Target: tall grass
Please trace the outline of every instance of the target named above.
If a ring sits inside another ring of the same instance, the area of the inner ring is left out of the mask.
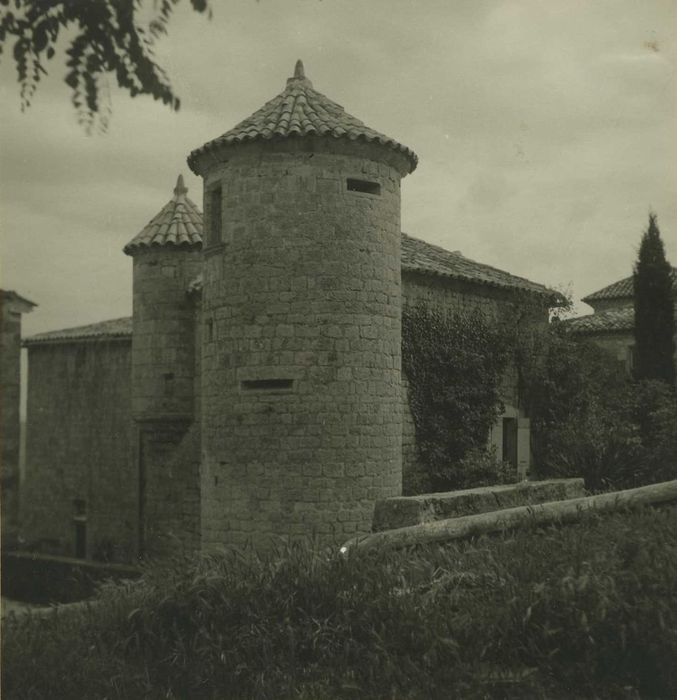
[[[3,698],[298,698],[305,700],[356,698],[420,699],[427,698],[677,698],[677,509],[589,517],[577,526],[518,532],[466,543],[396,552],[353,553],[346,558],[300,546],[285,547],[265,558],[230,551],[196,561],[178,561],[148,570],[142,581],[103,588],[97,603],[42,619],[26,617],[5,622],[3,633]]]

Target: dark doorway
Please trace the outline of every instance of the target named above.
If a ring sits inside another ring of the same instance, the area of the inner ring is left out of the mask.
[[[502,423],[503,432],[502,447],[502,460],[510,464],[517,469],[518,459],[517,448],[518,422],[516,418],[503,418]]]

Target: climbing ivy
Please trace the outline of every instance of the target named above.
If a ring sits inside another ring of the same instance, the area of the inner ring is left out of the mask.
[[[409,403],[415,427],[418,458],[427,471],[434,491],[467,486],[462,462],[470,452],[486,447],[489,430],[503,410],[500,394],[500,384],[513,352],[515,341],[514,324],[491,320],[478,311],[448,314],[421,304],[404,306],[402,321],[402,368],[408,383]]]

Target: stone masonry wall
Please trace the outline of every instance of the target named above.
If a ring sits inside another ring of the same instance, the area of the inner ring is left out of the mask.
[[[581,337],[593,342],[607,352],[612,359],[616,362],[620,373],[632,373],[632,358],[631,349],[635,344],[634,332],[630,331],[627,332],[613,332],[605,333],[587,334]]]
[[[199,485],[200,429],[196,416],[195,391],[196,384],[195,319],[194,302],[187,293],[188,286],[201,270],[201,252],[197,250],[181,250],[168,246],[135,253],[134,260],[132,368],[133,386],[133,412],[138,449],[140,533],[141,551],[147,555],[168,555],[178,550],[193,551],[199,549]]]
[[[19,455],[20,449],[20,362],[21,338],[21,314],[12,310],[11,303],[4,302],[4,295],[0,294],[1,317],[0,360],[0,437],[1,449],[0,462],[2,473],[1,493],[2,497],[1,511],[2,515],[2,541],[9,544],[14,538],[18,522]]]
[[[140,519],[142,554],[153,556],[169,556],[177,554],[189,554],[199,550],[200,533],[199,529],[200,485],[199,477],[200,427],[198,422],[191,423],[162,421],[157,423],[145,422],[138,427],[139,457],[143,465],[139,495],[142,505]]]
[[[227,161],[208,170],[204,189],[207,237],[203,299],[203,401],[202,547],[251,541],[263,547],[271,537],[316,536],[323,543],[336,543],[370,528],[374,501],[401,492],[401,420],[400,171],[386,160],[383,147],[301,138],[282,142],[242,145],[220,156]],[[209,240],[211,208],[219,186],[222,215],[220,240]],[[379,184],[380,195],[348,190],[348,177]]]
[[[133,292],[133,412],[135,419],[167,417],[192,417],[194,408],[195,345],[194,340],[194,304],[187,294],[188,284],[201,272],[201,254],[199,250],[181,251],[169,246],[136,253],[134,257]]]
[[[74,556],[76,517],[86,518],[87,557],[124,562],[134,559],[137,542],[137,480],[132,457],[131,418],[131,352],[128,338],[82,342],[42,344],[29,347],[26,472],[22,497],[22,536],[26,543],[48,553]]]
[[[455,313],[480,312],[490,319],[498,319],[502,313],[507,313],[516,302],[514,294],[509,290],[447,277],[404,270],[402,274],[402,288],[403,304],[413,305],[423,303],[432,308]],[[534,311],[541,319],[545,314]]]

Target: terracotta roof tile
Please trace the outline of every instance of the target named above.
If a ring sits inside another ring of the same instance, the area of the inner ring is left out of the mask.
[[[71,328],[40,333],[24,339],[23,344],[27,346],[50,343],[60,343],[85,340],[95,340],[109,338],[131,338],[132,330],[132,317],[125,317]]]
[[[559,303],[564,300],[558,293],[542,285],[498,269],[469,259],[457,252],[452,252],[402,233],[402,270],[412,272],[437,275],[502,288],[516,289],[539,294],[552,296],[554,303]]]
[[[629,276],[588,295],[581,300],[587,302],[608,299],[632,299],[634,295],[633,286],[633,277]],[[673,267],[671,275],[672,285],[673,290],[677,295],[677,268]]]
[[[139,250],[157,247],[172,246],[179,248],[200,248],[202,244],[203,218],[201,211],[187,196],[187,189],[184,185],[183,178],[179,176],[174,192],[174,196],[150,222],[124,247],[124,252],[129,255],[133,255]]]
[[[314,135],[343,139],[375,142],[400,152],[408,158],[411,172],[415,169],[418,161],[416,154],[409,148],[367,126],[357,118],[345,112],[343,107],[315,90],[311,82],[305,76],[302,61],[297,61],[294,76],[288,79],[285,89],[253,114],[219,137],[208,142],[191,153],[188,159],[189,166],[195,172],[195,159],[201,154],[221,146],[251,141]]]
[[[601,332],[632,331],[634,328],[634,309],[631,305],[616,309],[611,309],[575,318],[567,319],[563,321],[571,332],[579,334]]]
[[[13,304],[23,313],[30,312],[37,304],[20,295],[13,290],[0,290],[0,294],[3,302]]]

